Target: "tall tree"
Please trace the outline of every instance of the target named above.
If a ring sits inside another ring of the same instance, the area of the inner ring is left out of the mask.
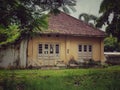
[[[97,16],[93,15],[90,14],[90,15],[86,13],[83,13],[79,15],[79,19],[87,23],[88,24],[89,24],[94,27],[95,27],[96,22],[97,18]]]
[[[7,0],[0,0],[0,25],[7,26],[11,24],[12,23],[16,23],[20,25],[22,29],[23,28],[30,28],[28,29],[32,28],[33,24],[34,23],[36,18],[39,19],[37,18],[41,17],[42,12],[48,10],[54,11],[54,12],[58,11],[57,9],[62,6],[68,5],[73,6],[75,4],[75,0],[11,0],[13,1]]]
[[[76,4],[76,0],[0,0],[0,32],[1,30],[0,34],[0,38],[5,38],[5,39],[0,40],[0,42],[4,41],[8,36],[7,35],[6,37],[7,30],[9,34],[9,26],[13,25],[14,28],[14,24],[15,25],[19,26],[17,27],[21,33],[23,37],[27,36],[28,35],[32,32],[36,29],[37,30],[42,28],[39,27],[47,27],[46,16],[47,15],[43,15],[43,12],[49,10],[51,12],[57,13],[59,12],[58,8],[61,7],[62,7],[64,11],[65,9],[67,12],[67,7],[64,6],[68,5],[66,6],[71,6],[71,7],[75,5]],[[4,29],[6,30],[3,30]]]
[[[113,35],[111,36],[117,37],[118,42],[120,42],[120,1],[118,0],[103,0],[100,6],[100,8],[99,12],[102,13],[102,16],[98,19],[96,27],[97,26],[98,27],[102,27],[102,25],[107,24],[108,25],[106,29],[106,31],[108,35]],[[114,16],[110,18],[112,18],[112,21],[109,20],[109,18],[112,13],[113,15]]]

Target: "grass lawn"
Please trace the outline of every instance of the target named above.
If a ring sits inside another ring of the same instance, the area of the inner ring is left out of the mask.
[[[101,69],[73,69],[55,70],[0,70],[0,90],[120,90],[120,66],[112,66],[112,67]]]

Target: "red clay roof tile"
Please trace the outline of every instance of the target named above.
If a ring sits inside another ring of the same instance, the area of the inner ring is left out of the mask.
[[[69,35],[84,36],[90,36],[103,37],[105,36],[105,32],[102,31],[98,29],[94,28],[80,20],[73,17],[62,12],[61,13],[57,15],[51,14],[49,18],[49,24],[48,22],[49,27],[48,28],[47,33],[54,34],[60,34]]]

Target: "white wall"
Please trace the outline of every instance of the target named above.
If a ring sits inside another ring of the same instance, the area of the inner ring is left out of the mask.
[[[26,66],[26,62],[27,58],[26,55],[27,57],[26,51],[27,53],[27,40],[23,40],[20,44],[21,45],[13,45],[6,47],[1,47],[0,50],[0,68],[9,68],[16,67],[25,68]]]

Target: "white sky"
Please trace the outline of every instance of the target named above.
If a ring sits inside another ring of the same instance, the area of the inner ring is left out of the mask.
[[[75,6],[76,10],[76,12],[72,12],[71,10],[71,15],[77,18],[78,18],[78,17],[81,13],[85,13],[92,14],[98,16],[100,16],[99,12],[99,8],[102,1],[103,0],[77,0],[77,5]]]
[[[92,14],[99,17],[101,14],[99,12],[100,5],[103,0],[76,0],[77,2],[75,8],[76,8],[76,12],[74,12],[70,10],[70,15],[74,17],[78,18],[81,13],[85,13]],[[100,29],[104,31],[105,31],[105,27],[107,26],[104,26]]]

